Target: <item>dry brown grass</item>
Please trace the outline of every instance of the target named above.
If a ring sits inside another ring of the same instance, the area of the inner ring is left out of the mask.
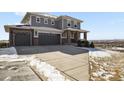
[[[89,58],[90,62],[90,80],[99,81],[104,81],[108,80],[115,81],[119,81],[124,80],[124,53],[122,53],[118,52],[118,53],[113,54],[115,53],[113,53],[111,58],[93,58],[91,57]],[[95,73],[100,73],[100,75],[98,74]]]

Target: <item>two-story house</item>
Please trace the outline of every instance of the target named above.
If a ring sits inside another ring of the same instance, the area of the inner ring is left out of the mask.
[[[4,27],[6,32],[9,32],[9,37],[10,45],[13,46],[24,46],[41,45],[50,45],[61,44],[65,44],[76,43],[80,38],[80,33],[83,33],[84,35],[84,39],[87,40],[87,32],[89,31],[83,30],[81,28],[81,24],[83,21],[79,19],[68,16],[54,16],[46,13],[34,12],[27,12],[21,22],[24,25],[5,25]]]

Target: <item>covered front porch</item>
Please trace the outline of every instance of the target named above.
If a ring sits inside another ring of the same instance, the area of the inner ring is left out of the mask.
[[[80,34],[83,33],[83,39],[86,40],[87,40],[87,34],[89,31],[84,30],[80,29],[66,28],[68,29],[64,29],[64,31],[62,35],[62,44],[66,44],[77,43],[77,41],[81,39]]]

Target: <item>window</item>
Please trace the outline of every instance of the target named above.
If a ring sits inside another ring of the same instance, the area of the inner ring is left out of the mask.
[[[40,17],[36,17],[36,22],[39,23],[40,23],[41,20]]]
[[[34,31],[34,37],[38,37],[38,32],[36,31]]]
[[[48,24],[48,18],[44,18],[44,24]]]
[[[74,28],[77,28],[77,23],[78,22],[74,21]]]
[[[55,25],[55,20],[53,19],[51,19],[51,25]]]
[[[69,18],[67,21],[67,27],[71,27],[71,20]]]

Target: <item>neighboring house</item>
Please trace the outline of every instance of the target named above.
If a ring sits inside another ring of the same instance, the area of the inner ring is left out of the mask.
[[[87,40],[87,32],[89,31],[83,30],[82,30],[80,26],[83,21],[79,19],[74,18],[69,16],[54,16],[46,13],[34,12],[27,12],[25,16],[24,17],[21,22],[24,25],[5,25],[4,27],[6,32],[9,32],[9,36],[10,46],[24,46],[41,45],[50,45],[61,44],[65,44],[76,43],[80,38],[80,33],[84,33],[84,39]]]

